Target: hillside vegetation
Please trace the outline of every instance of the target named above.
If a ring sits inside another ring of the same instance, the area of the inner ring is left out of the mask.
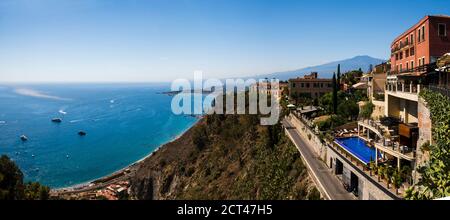
[[[143,162],[136,175],[131,181],[132,196],[137,199],[259,199],[273,199],[277,200],[292,199],[319,199],[320,195],[314,187],[301,160],[300,155],[295,147],[285,136],[280,124],[272,126],[261,126],[258,115],[207,115],[195,126],[174,142],[167,144]]]
[[[43,186],[36,182],[32,182],[24,183],[23,178],[23,173],[14,162],[10,160],[10,158],[5,155],[0,157],[0,200],[45,200],[49,198],[49,187]]]

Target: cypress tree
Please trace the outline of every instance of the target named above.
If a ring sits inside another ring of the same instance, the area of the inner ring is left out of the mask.
[[[333,113],[336,114],[337,112],[338,101],[337,92],[338,92],[337,85],[336,75],[334,73],[333,75],[332,83],[333,93],[332,101],[333,107]]]
[[[341,75],[340,64],[338,64],[337,71],[337,82],[338,90],[340,90],[341,79]]]

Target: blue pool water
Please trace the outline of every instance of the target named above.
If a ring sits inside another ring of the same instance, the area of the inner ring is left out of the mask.
[[[370,163],[371,160],[375,160],[375,148],[372,148],[367,145],[363,139],[356,137],[352,137],[348,138],[340,138],[336,139],[336,142],[361,160],[366,163]],[[378,153],[379,157],[380,159],[380,153],[379,155]]]
[[[148,155],[161,145],[175,138],[193,125],[198,119],[191,116],[173,114],[171,110],[171,96],[161,93],[169,90],[169,84],[152,84],[148,85],[138,84],[125,85],[119,84],[108,85],[104,84],[87,84],[79,85],[72,84],[68,85],[0,85],[0,154],[6,154],[17,163],[24,173],[26,180],[37,181],[52,187],[64,187],[86,182],[109,174],[125,167]],[[63,119],[62,123],[58,124],[50,122],[53,117],[59,117]],[[30,139],[26,142],[22,142],[19,137],[24,134]],[[87,135],[81,138],[77,133],[81,130],[86,131]]]

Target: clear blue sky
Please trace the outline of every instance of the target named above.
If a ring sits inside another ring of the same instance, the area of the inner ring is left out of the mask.
[[[383,0],[379,1],[349,0],[345,1],[325,0],[306,1],[296,0],[149,0],[115,0],[0,0],[0,81],[70,81],[75,82],[98,81],[166,81],[181,77],[191,78],[194,70],[203,70],[207,77],[221,77],[260,74],[299,68],[352,57],[358,55],[368,55],[379,58],[389,58],[389,45],[394,38],[427,14],[450,14],[450,0]]]

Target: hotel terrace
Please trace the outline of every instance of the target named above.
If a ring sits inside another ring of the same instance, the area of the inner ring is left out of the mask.
[[[400,171],[404,165],[412,168],[409,184],[415,184],[419,178],[415,170],[424,162],[423,153],[420,148],[421,145],[431,140],[431,122],[426,104],[419,96],[421,89],[426,88],[441,92],[449,95],[448,59],[449,55],[445,55],[450,51],[450,39],[448,35],[450,26],[450,16],[427,16],[394,40],[391,46],[390,70],[386,71],[386,81],[384,96],[384,117],[361,120],[357,124],[358,137],[366,141],[368,145],[375,148],[375,155],[373,159],[376,165],[383,163],[396,164],[396,168]],[[369,95],[372,101],[376,91],[369,91]]]
[[[362,82],[366,83],[369,100],[376,104],[370,119],[361,119],[354,125],[334,129],[334,142],[319,137],[321,132],[314,125],[313,118],[299,110],[295,111],[288,118],[298,131],[306,136],[321,160],[325,162],[327,166],[342,182],[346,189],[360,199],[400,199],[406,188],[417,183],[421,176],[416,171],[427,159],[426,153],[422,151],[421,146],[432,141],[430,112],[424,100],[418,94],[423,89],[429,89],[441,93],[450,97],[450,52],[450,16],[427,16],[395,39],[391,45],[391,59],[385,63],[378,65],[369,73],[362,77]],[[309,79],[299,79],[289,80],[289,91],[291,96],[300,89],[305,87],[299,86]],[[402,183],[398,187],[399,182],[384,170],[388,169],[400,175]]]

